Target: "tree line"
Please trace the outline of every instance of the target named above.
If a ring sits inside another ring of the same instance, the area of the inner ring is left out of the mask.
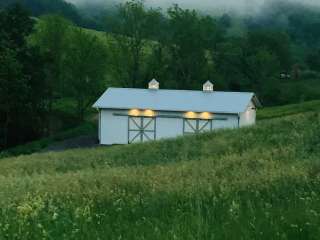
[[[0,149],[16,145],[52,134],[52,129],[51,125],[54,113],[53,106],[57,100],[68,97],[75,100],[75,114],[79,122],[83,121],[85,112],[101,91],[106,72],[106,51],[105,44],[96,37],[82,29],[74,26],[71,22],[58,15],[48,15],[39,20],[33,19],[27,10],[18,5],[14,5],[0,12],[0,127]]]

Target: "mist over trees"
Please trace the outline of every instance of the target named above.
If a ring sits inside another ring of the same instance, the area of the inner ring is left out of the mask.
[[[150,8],[138,1],[134,1],[120,5],[119,10],[123,15],[115,15],[115,26],[111,31],[116,34],[117,38],[112,49],[115,74],[111,78],[119,86],[144,87],[148,80],[154,77],[158,79],[164,88],[193,89],[199,89],[202,83],[207,79],[211,79],[219,90],[254,91],[259,95],[265,105],[281,104],[301,100],[304,89],[299,90],[293,86],[302,79],[301,73],[308,69],[316,69],[317,61],[308,55],[308,51],[318,54],[312,50],[319,41],[315,37],[317,33],[313,34],[312,46],[309,43],[309,34],[301,38],[294,37],[299,32],[294,30],[295,22],[295,14],[309,15],[309,11],[317,12],[307,7],[299,11],[297,5],[283,4],[278,6],[282,8],[281,18],[278,11],[273,11],[274,15],[268,14],[256,18],[244,17],[237,21],[242,23],[242,34],[234,33],[235,18],[227,14],[217,17],[201,14],[194,10],[183,9],[176,5],[168,9],[164,14],[163,10]],[[317,14],[301,19],[301,25],[304,21],[317,23]],[[156,34],[147,33],[146,30],[157,28]],[[279,19],[287,19],[285,27]],[[307,97],[315,98],[314,93]],[[137,8],[142,14],[137,14]],[[299,51],[305,52],[303,54],[297,53]],[[150,20],[146,16],[151,16]],[[268,21],[266,16],[270,16]]]
[[[63,0],[1,0],[0,4],[0,8],[9,6],[14,3],[17,3],[24,7],[28,9],[33,16],[39,16],[45,14],[60,14],[69,19],[78,23],[82,22],[81,21],[81,17],[77,11],[76,7],[74,5]]]
[[[243,15],[248,15],[259,14],[263,12],[265,7],[268,7],[270,3],[273,5],[284,4],[282,3],[291,4],[301,4],[305,6],[309,6],[313,7],[316,6],[320,6],[319,0],[306,0],[302,1],[296,0],[270,0],[266,1],[258,0],[205,0],[198,1],[190,0],[145,0],[144,2],[147,7],[159,8],[166,9],[176,4],[185,9],[194,9],[201,12],[206,13],[224,13],[226,12]],[[87,8],[91,6],[99,6],[100,8],[107,7],[115,6],[127,2],[124,0],[66,0],[72,3],[81,8]]]

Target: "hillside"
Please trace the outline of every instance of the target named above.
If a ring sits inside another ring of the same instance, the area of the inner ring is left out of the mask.
[[[12,148],[0,152],[0,158],[10,157],[29,154],[46,151],[48,149],[54,149],[58,146],[64,145],[65,141],[71,142],[75,139],[81,138],[89,136],[96,136],[97,132],[97,121],[93,113],[89,113],[88,118],[86,122],[78,126],[74,127],[69,126],[67,130],[59,132],[50,137],[45,138]],[[320,103],[319,99],[314,101],[310,101],[298,104],[293,104],[281,106],[271,107],[264,108],[259,110],[257,117],[259,121],[264,120],[289,116],[304,113],[316,111],[320,108]],[[75,108],[73,104],[63,99],[62,103],[58,104],[55,109],[59,114],[64,116],[65,119],[69,119],[72,115],[72,111],[71,113],[70,110]],[[78,143],[76,141],[70,148]],[[71,122],[73,120],[68,120]],[[66,148],[69,148],[67,145]]]
[[[320,135],[320,107],[304,113],[262,121],[255,127],[236,130],[226,130],[213,133],[170,140],[135,145],[76,150],[54,153],[47,153],[3,159],[0,165],[1,203],[0,222],[0,238],[17,239],[320,239],[319,225],[320,201],[319,179]],[[282,107],[283,115],[291,108]]]
[[[65,17],[77,23],[81,23],[81,17],[77,11],[76,7],[73,5],[63,0],[49,0],[51,1],[45,0],[2,0],[0,4],[0,8],[3,8],[9,6],[14,3],[18,3],[27,8],[34,16],[38,16],[48,14],[60,14]]]

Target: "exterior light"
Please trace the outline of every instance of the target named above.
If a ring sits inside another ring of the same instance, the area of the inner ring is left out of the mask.
[[[129,116],[139,116],[140,114],[140,110],[138,109],[131,109],[129,112]]]
[[[147,109],[149,110],[145,110],[143,113],[144,116],[150,117],[154,117],[155,116],[155,112],[153,110]]]
[[[207,120],[212,119],[213,115],[211,113],[207,112],[203,112],[199,114],[199,118],[202,119],[206,119]]]
[[[193,119],[197,118],[197,113],[189,111],[190,112],[186,112],[184,115],[186,119],[187,118]]]

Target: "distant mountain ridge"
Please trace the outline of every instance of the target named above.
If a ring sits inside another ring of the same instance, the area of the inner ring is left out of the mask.
[[[38,16],[46,14],[59,14],[63,16],[77,24],[81,25],[85,25],[85,21],[78,12],[77,8],[71,3],[67,2],[63,0],[1,0],[0,3],[0,8],[3,8],[16,3],[20,4],[28,9],[34,16]]]

